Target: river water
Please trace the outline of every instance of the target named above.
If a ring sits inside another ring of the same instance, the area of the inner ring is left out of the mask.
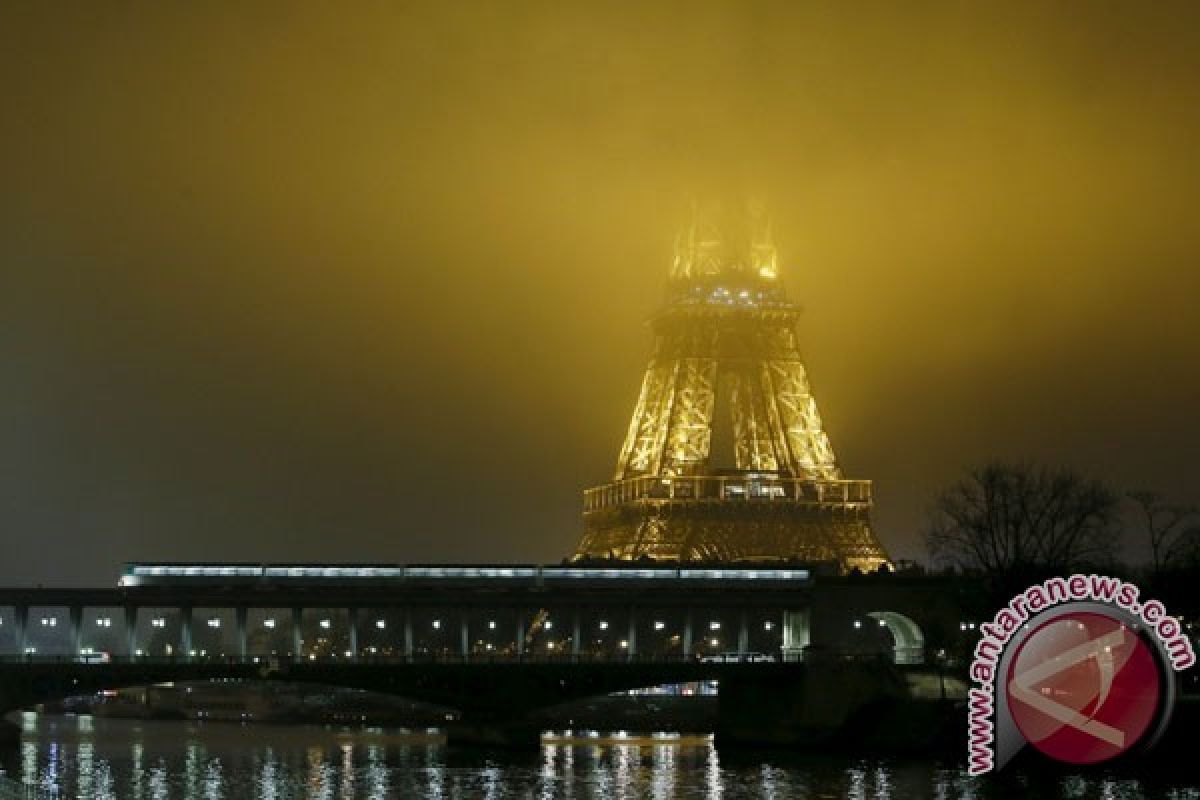
[[[1061,774],[1034,776],[1018,772],[989,780],[969,779],[955,766],[930,762],[821,756],[805,758],[738,753],[735,759],[718,753],[707,737],[667,738],[580,735],[545,739],[539,751],[517,754],[446,748],[435,735],[400,730],[145,721],[26,713],[12,718],[24,728],[20,743],[0,749],[0,767],[9,777],[53,789],[66,798],[138,800],[296,799],[345,800],[396,798],[717,798],[852,798],[856,800],[907,800],[969,798],[1163,798],[1169,800],[1200,800],[1200,781],[1148,782],[1142,777]]]

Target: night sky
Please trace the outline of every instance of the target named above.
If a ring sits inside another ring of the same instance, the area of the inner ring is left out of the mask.
[[[845,474],[876,481],[876,530],[894,557],[919,557],[923,513],[937,487],[992,456],[1071,464],[1125,488],[1152,487],[1179,501],[1198,502],[1200,374],[1200,5],[1193,3],[681,3],[676,5],[372,4],[5,4],[0,26],[0,584],[110,584],[123,560],[558,561],[580,536],[580,489],[610,479],[652,343],[644,322],[661,301],[674,236],[690,194],[747,192],[768,198],[788,290],[804,309],[799,331],[813,387]]]

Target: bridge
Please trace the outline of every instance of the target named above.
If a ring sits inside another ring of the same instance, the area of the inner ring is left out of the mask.
[[[180,659],[117,656],[98,663],[48,655],[0,660],[0,708],[22,708],[46,701],[110,689],[205,680],[281,681],[357,689],[400,696],[451,708],[443,727],[450,743],[511,747],[535,745],[542,731],[534,713],[565,702],[626,690],[684,682],[717,681],[722,691],[716,732],[721,742],[736,744],[820,743],[839,731],[841,724],[865,707],[910,701],[913,678],[926,682],[937,673],[919,665],[894,665],[880,658],[837,656],[806,661],[767,661],[758,656],[699,660],[643,657],[618,661],[567,656],[492,660],[487,658],[449,659],[365,658],[355,662],[219,657]]]
[[[961,627],[942,584],[884,574],[845,578],[811,567],[725,567],[474,565],[361,565],[140,564],[127,566],[117,587],[102,589],[0,589],[0,711],[92,691],[165,682],[230,678],[311,683],[384,692],[455,708],[451,739],[498,743],[529,740],[531,711],[571,700],[629,689],[702,680],[720,680],[722,695],[760,696],[763,687],[775,687],[775,697],[759,697],[777,709],[782,698],[804,696],[802,706],[826,708],[836,694],[837,701],[895,695],[908,673],[919,672],[931,651]]]

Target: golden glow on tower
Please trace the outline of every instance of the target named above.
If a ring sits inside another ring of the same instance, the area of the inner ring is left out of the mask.
[[[794,327],[798,310],[788,300],[778,277],[777,254],[766,215],[757,207],[733,210],[695,206],[690,220],[676,239],[666,306],[651,320],[656,341],[612,483],[585,492],[585,533],[576,558],[838,561],[844,568],[873,568],[888,560],[869,527],[870,482],[843,480],[800,358]],[[730,441],[725,449],[716,438],[722,430]]]
[[[703,205],[694,202],[689,221],[676,237],[671,277],[672,281],[703,281],[720,277],[735,281],[742,277],[774,282],[778,278],[777,253],[772,239],[769,219],[762,207],[752,203],[731,213],[728,206],[711,203]]]

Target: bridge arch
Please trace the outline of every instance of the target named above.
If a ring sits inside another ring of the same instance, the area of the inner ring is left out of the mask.
[[[278,668],[239,659],[178,662],[146,658],[97,663],[33,658],[0,664],[0,715],[39,703],[111,689],[147,686],[167,682],[197,682],[228,679],[287,683],[346,688],[391,695],[456,710],[464,715],[512,719],[560,703],[650,687],[772,676],[781,672],[793,677],[803,671],[803,665],[771,661],[675,660],[576,662],[569,660],[512,662],[413,662],[389,659],[360,662],[283,661]]]
[[[920,664],[924,662],[925,637],[918,623],[910,617],[897,611],[871,611],[866,615],[879,621],[887,628],[894,641],[894,663],[899,664]]]

